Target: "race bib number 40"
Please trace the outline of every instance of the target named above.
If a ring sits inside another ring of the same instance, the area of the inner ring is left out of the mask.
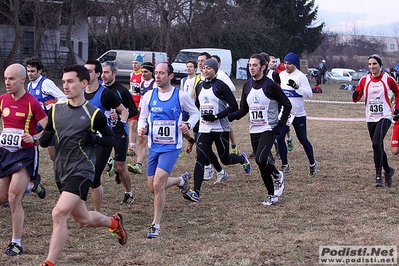
[[[5,130],[4,128],[0,136],[0,143],[2,147],[12,152],[14,152],[22,148],[22,135],[24,132],[24,130],[20,129],[6,128]]]
[[[172,120],[155,120],[153,123],[153,139],[154,143],[163,144],[175,144],[176,142],[175,135],[176,137],[176,121]]]

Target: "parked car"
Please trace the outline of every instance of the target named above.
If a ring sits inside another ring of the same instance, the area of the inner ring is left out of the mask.
[[[349,77],[351,82],[352,80],[352,76],[356,71],[352,69],[344,68],[335,68],[331,69],[331,72],[337,73],[342,76],[345,77]]]
[[[327,71],[325,75],[328,82],[328,83],[333,82],[349,82],[351,81],[351,77],[345,77],[337,73],[333,72],[329,72]]]
[[[134,55],[139,54],[143,57],[144,62],[150,62],[156,65],[161,62],[167,62],[168,58],[167,53],[164,52],[146,51],[122,50],[110,50],[100,56],[97,60],[101,63],[108,61],[113,61],[117,63],[118,69],[117,75],[116,77],[117,81],[129,83],[130,75],[132,72],[132,60]]]
[[[172,63],[173,68],[174,72],[173,82],[180,82],[180,80],[187,76],[186,70],[186,62],[190,60],[197,61],[199,53],[203,52],[207,52],[211,55],[217,55],[221,58],[221,62],[220,69],[226,73],[229,77],[231,75],[232,65],[232,55],[231,50],[215,48],[191,48],[187,49],[181,49]],[[198,68],[197,73],[201,72]]]
[[[362,77],[367,75],[369,73],[365,71],[359,71],[352,74],[352,81],[359,81]]]

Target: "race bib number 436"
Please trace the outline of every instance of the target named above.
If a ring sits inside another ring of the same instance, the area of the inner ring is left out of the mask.
[[[0,143],[2,147],[12,152],[14,152],[22,148],[22,135],[24,132],[24,130],[20,129],[6,128],[5,130],[4,128],[0,136]]]

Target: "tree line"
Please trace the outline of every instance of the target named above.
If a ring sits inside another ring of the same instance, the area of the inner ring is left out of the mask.
[[[212,47],[230,49],[233,55],[233,62],[240,58],[247,58],[254,53],[265,52],[281,58],[289,52],[295,52],[303,58],[308,58],[310,66],[325,58],[337,64],[345,64],[348,59],[353,60],[357,55],[370,54],[381,48],[381,42],[367,40],[359,36],[345,43],[338,42],[337,33],[323,33],[324,23],[315,25],[319,9],[314,0],[199,0],[66,0],[62,1],[46,0],[6,0],[0,2],[0,24],[13,25],[15,32],[12,51],[3,58],[0,49],[0,68],[4,69],[5,65],[15,62],[16,52],[20,48],[24,26],[34,27],[34,42],[32,56],[39,56],[43,44],[43,32],[47,29],[57,29],[63,24],[66,28],[66,43],[69,50],[70,63],[76,63],[76,55],[73,50],[71,30],[78,18],[85,18],[89,31],[89,58],[96,58],[104,52],[111,49],[148,50],[167,52],[171,59],[182,48]]]

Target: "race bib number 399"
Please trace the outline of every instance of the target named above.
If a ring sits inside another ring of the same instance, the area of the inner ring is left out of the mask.
[[[5,130],[4,128],[0,136],[0,143],[2,147],[12,152],[14,152],[22,148],[22,135],[24,132],[24,130],[20,129],[6,128]]]

